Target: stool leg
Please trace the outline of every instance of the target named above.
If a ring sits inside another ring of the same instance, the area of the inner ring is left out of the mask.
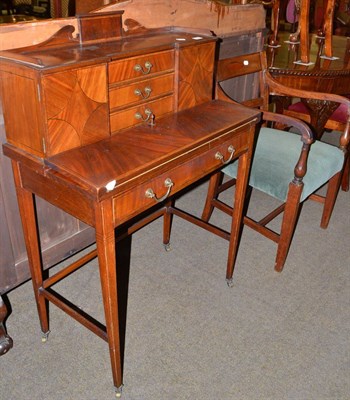
[[[95,210],[96,220],[96,241],[100,275],[102,293],[107,333],[112,371],[113,380],[116,391],[117,397],[120,397],[122,384],[122,367],[120,345],[120,334],[118,304],[117,281],[116,256],[116,248],[115,233],[113,221],[113,209],[111,200],[107,199],[97,205]]]

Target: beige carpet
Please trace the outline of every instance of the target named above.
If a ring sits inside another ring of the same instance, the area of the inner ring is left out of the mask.
[[[321,206],[313,201],[305,204],[284,271],[280,275],[273,270],[276,245],[248,228],[244,229],[234,276],[235,286],[229,289],[225,282],[227,242],[179,219],[174,219],[171,252],[165,252],[161,243],[161,220],[156,221],[133,236],[126,334],[123,399],[128,400],[344,400],[350,399],[350,327],[349,322],[350,284],[349,280],[350,206],[350,193],[340,192],[331,223],[327,230],[319,229]],[[0,359],[0,398],[4,400],[105,400],[114,398],[107,344],[51,304],[51,333],[46,344],[41,343],[39,325],[31,286],[29,282],[8,294],[13,310],[7,322],[7,328],[14,341],[14,348]],[[61,291],[85,310],[103,321],[97,262],[92,262],[59,285]],[[205,184],[182,197],[178,204],[190,210],[201,210],[206,190]],[[254,191],[250,209],[253,213],[262,212],[272,206],[270,198]],[[213,220],[225,226],[229,220],[222,214],[216,211]]]

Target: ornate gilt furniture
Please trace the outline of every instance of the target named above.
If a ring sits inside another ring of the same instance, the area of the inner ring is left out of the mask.
[[[278,247],[275,263],[275,270],[279,271],[283,269],[303,201],[309,198],[324,204],[321,227],[326,228],[329,222],[341,181],[343,167],[347,160],[350,137],[350,100],[341,96],[304,91],[285,87],[273,79],[268,70],[265,53],[261,52],[241,57],[234,57],[218,61],[216,98],[227,99],[227,95],[222,91],[220,83],[226,79],[247,74],[258,73],[260,77],[260,91],[257,97],[243,103],[253,107],[259,107],[263,112],[263,121],[295,127],[301,135],[265,126],[260,129],[254,155],[250,176],[249,185],[279,200],[282,204],[259,221],[254,220],[246,215],[243,223],[277,243]],[[347,108],[347,120],[338,148],[315,140],[311,129],[304,123],[285,115],[269,112],[269,99],[271,95],[304,97],[317,100],[328,100],[340,104],[344,104]],[[233,209],[218,199],[219,193],[236,183],[237,172],[239,167],[236,163],[232,163],[216,174],[211,177],[207,198],[202,218],[208,221],[215,206],[230,215]],[[274,231],[267,224],[283,212],[283,217],[280,233]],[[328,193],[324,197],[314,192],[328,182]],[[232,281],[233,270],[229,270],[227,275],[228,283]],[[224,174],[232,179],[222,184]]]
[[[116,243],[158,217],[164,217],[164,244],[169,245],[172,216],[177,215],[229,240],[228,268],[232,270],[235,259],[256,125],[260,117],[259,111],[212,99],[214,59],[216,38],[175,28],[148,30],[128,34],[122,31],[121,12],[85,15],[80,18],[80,38],[72,37],[74,28],[67,26],[46,42],[30,47],[1,52],[1,76],[5,122],[8,143],[4,145],[4,153],[11,159],[34,289],[44,341],[49,333],[47,300],[51,301],[108,343],[114,384],[119,397],[122,385],[122,349],[118,301],[117,277],[120,266],[116,259]],[[97,249],[48,278],[43,272],[34,202],[34,196],[40,197],[94,228]],[[235,210],[230,234],[176,208],[174,204],[175,195],[235,159],[239,159],[238,189],[235,195]],[[52,286],[96,256],[98,257],[106,326],[94,320],[54,291]]]

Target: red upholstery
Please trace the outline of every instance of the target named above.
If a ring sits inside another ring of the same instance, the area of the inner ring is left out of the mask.
[[[346,106],[345,104],[341,104],[333,113],[330,117],[329,119],[337,122],[346,123],[346,119],[347,113]],[[298,113],[309,114],[309,112],[306,106],[300,101],[288,107],[288,110],[298,112]]]

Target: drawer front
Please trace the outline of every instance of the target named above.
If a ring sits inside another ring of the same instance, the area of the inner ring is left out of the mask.
[[[168,113],[173,112],[174,106],[174,101],[173,96],[166,97],[131,108],[122,111],[116,112],[110,115],[110,120],[111,132],[112,134],[119,130],[124,129],[143,122],[143,121],[150,120],[152,113],[156,119]]]
[[[109,63],[109,83],[111,84],[122,81],[140,78],[151,75],[174,70],[174,54],[173,50],[157,53],[153,53],[143,56],[130,58],[125,60],[116,61]]]
[[[156,200],[145,195],[150,188],[158,198],[166,195],[169,189],[166,185],[168,178],[174,183],[169,192],[170,196],[223,165],[222,161],[216,157],[217,152],[220,152],[226,161],[230,156],[229,147],[233,146],[235,150],[232,158],[236,158],[248,149],[248,139],[247,128],[245,128],[244,133],[236,133],[222,143],[213,147],[208,150],[209,145],[204,153],[185,162],[181,165],[177,166],[162,174],[141,184],[134,188],[120,195],[113,198],[114,219],[116,225],[122,223],[135,216],[156,204]]]
[[[174,87],[174,75],[173,73],[149,79],[145,79],[136,83],[127,86],[117,87],[110,89],[109,96],[110,109],[112,110],[116,108],[134,105],[138,103],[152,100],[158,97],[173,93]]]

